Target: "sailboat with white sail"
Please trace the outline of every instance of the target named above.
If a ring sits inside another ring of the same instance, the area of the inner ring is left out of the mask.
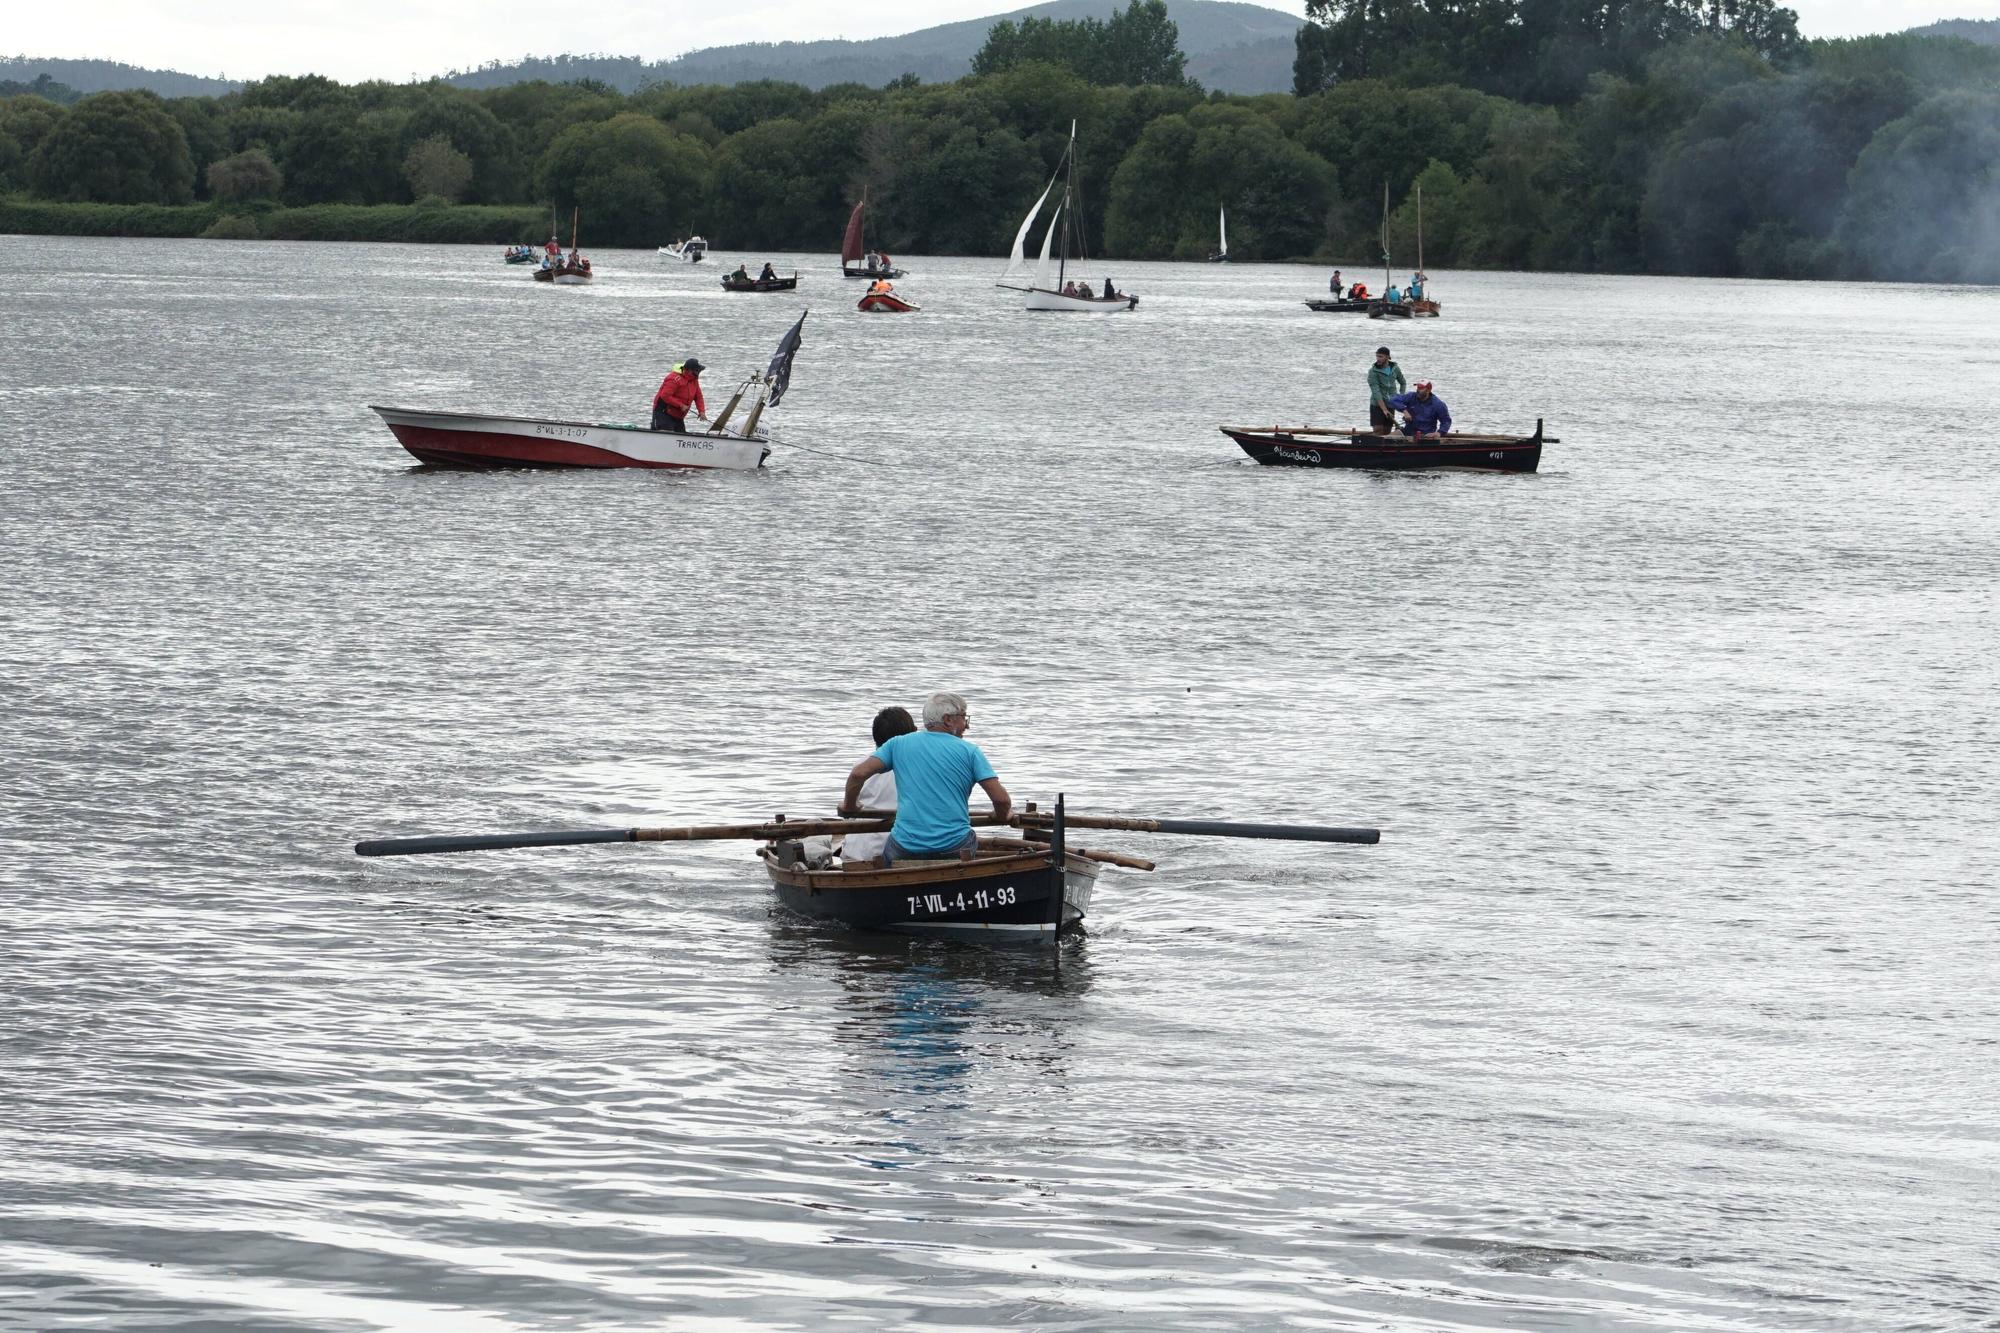
[[[1219,207],[1219,248],[1208,256],[1209,263],[1229,263],[1229,258],[1226,225],[1226,207]]]
[[[1014,241],[1010,262],[996,286],[1025,293],[1024,309],[1035,311],[1068,311],[1106,313],[1135,308],[1139,297],[1115,291],[1107,278],[1103,296],[1095,295],[1087,284],[1067,280],[1068,260],[1085,258],[1075,183],[1076,125],[1073,120],[1069,142],[1055,176],[1023,220]],[[1060,181],[1063,190],[1044,234],[1038,261],[1031,274],[1024,252],[1029,232]]]

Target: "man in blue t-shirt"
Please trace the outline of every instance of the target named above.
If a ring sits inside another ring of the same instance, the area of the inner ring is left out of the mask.
[[[972,858],[978,843],[968,818],[967,801],[974,785],[985,789],[996,817],[1004,821],[1011,813],[1011,799],[979,747],[961,738],[969,726],[968,704],[959,694],[937,693],[924,705],[924,730],[890,738],[849,773],[840,809],[843,816],[855,811],[862,783],[879,772],[895,772],[898,798],[895,822],[881,856],[885,867],[901,859]]]

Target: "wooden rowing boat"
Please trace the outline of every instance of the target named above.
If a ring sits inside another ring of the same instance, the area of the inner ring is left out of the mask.
[[[806,838],[892,831],[895,816],[877,812],[849,818],[789,820],[784,817],[756,824],[568,830],[459,836],[421,836],[361,841],[354,848],[361,856],[403,856],[616,843],[756,839],[767,844],[757,852],[784,908],[805,917],[861,929],[989,943],[1052,941],[1079,928],[1087,915],[1100,864],[1154,870],[1151,860],[1073,846],[1067,839],[1070,827],[1330,843],[1374,844],[1381,835],[1373,828],[1068,815],[1060,794],[1053,812],[1038,812],[1034,804],[1006,818],[980,814],[968,816],[973,827],[1019,826],[1021,837],[981,833],[973,856],[938,860],[906,860],[886,869],[873,861],[836,865],[824,854],[808,858]]]
[[[838,922],[854,928],[943,938],[1029,942],[1049,939],[1081,923],[1089,909],[1099,863],[1073,851],[1057,856],[1050,847],[1010,838],[981,837],[978,853],[971,860],[905,861],[884,869],[871,864],[810,869],[802,860],[802,843],[781,840],[758,850],[783,907],[804,917]]]
[[[795,290],[799,280],[796,270],[791,275],[782,277],[737,279],[734,275],[725,275],[721,281],[723,289],[730,292],[770,292]]]
[[[1416,437],[1379,434],[1371,431],[1312,427],[1251,427],[1223,426],[1219,428],[1259,464],[1277,466],[1334,467],[1403,470],[1458,468],[1515,472],[1536,472],[1544,443],[1560,443],[1553,437],[1545,437],[1541,418],[1531,436],[1515,436],[1455,433],[1447,436]]]

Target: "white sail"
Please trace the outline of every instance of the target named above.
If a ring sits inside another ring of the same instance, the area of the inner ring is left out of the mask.
[[[1009,264],[997,286],[1026,290],[1023,284],[1026,276],[1025,242],[1030,229],[1054,188],[1055,177],[1023,220],[1016,235]]]
[[[1228,254],[1228,250],[1226,230],[1226,208],[1221,208],[1219,212],[1219,235],[1220,245],[1219,254],[1225,259]]]
[[[1051,257],[1051,247],[1060,225],[1063,209],[1060,203],[1052,216],[1051,223],[1045,235],[1040,253],[1035,286],[1045,290],[1052,290]]]

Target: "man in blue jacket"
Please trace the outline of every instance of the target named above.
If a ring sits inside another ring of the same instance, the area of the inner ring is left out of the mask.
[[[1443,400],[1435,396],[1431,382],[1419,381],[1411,392],[1394,396],[1388,400],[1388,407],[1393,411],[1405,414],[1403,433],[1420,439],[1426,435],[1442,436],[1450,433],[1452,422],[1448,408]]]
[[[856,811],[862,783],[879,772],[895,772],[898,798],[895,822],[881,856],[885,867],[903,859],[971,858],[977,849],[977,837],[969,821],[966,802],[974,785],[985,789],[997,818],[1004,821],[1011,813],[1011,799],[979,747],[961,738],[969,726],[969,708],[961,695],[937,692],[925,704],[923,730],[889,738],[849,773],[839,811],[844,816]]]

